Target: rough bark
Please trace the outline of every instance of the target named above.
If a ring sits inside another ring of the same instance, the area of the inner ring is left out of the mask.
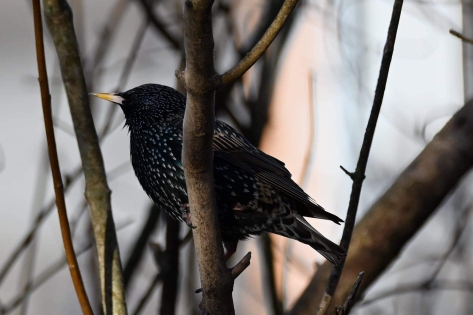
[[[182,157],[186,180],[192,223],[196,227],[193,232],[203,292],[203,298],[201,304],[201,311],[208,314],[234,314],[232,295],[233,280],[230,272],[227,268],[224,260],[222,242],[217,215],[213,176],[213,158],[214,104],[213,80],[216,74],[214,66],[214,47],[211,12],[213,1],[207,0],[187,0],[184,6],[184,17],[186,68],[183,75],[187,92],[187,105],[184,120],[184,127],[183,152]]]

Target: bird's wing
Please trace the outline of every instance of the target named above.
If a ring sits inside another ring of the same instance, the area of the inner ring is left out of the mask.
[[[291,178],[291,173],[285,168],[285,164],[277,159],[261,151],[255,147],[245,138],[230,126],[225,123],[220,121],[216,121],[213,146],[216,155],[241,168],[263,181],[268,183],[273,187],[306,206],[308,212],[302,213],[302,215],[325,219],[329,219],[337,223],[342,221],[339,218],[327,212],[312,198],[303,191]]]

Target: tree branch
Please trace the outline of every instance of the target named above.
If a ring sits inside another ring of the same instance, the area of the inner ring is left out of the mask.
[[[369,156],[378,118],[379,116],[385,91],[397,33],[403,2],[403,0],[395,0],[394,4],[386,42],[383,53],[379,75],[372,108],[365,133],[356,169],[354,173],[348,172],[345,168],[341,167],[345,172],[353,181],[352,188],[345,225],[340,245],[344,250],[348,252],[352,236],[362,188]],[[326,313],[339,282],[341,276],[344,268],[345,260],[341,264],[333,267],[331,274],[328,280],[327,287],[318,310],[317,314],[322,315]]]
[[[33,0],[34,23],[39,82],[40,87],[45,128],[48,148],[48,152],[53,180],[59,219],[66,256],[71,276],[83,314],[94,314],[87,296],[72,242],[72,238],[66,208],[65,197],[57,151],[52,116],[51,103],[45,57],[44,48],[41,9],[39,0]]]
[[[259,41],[243,59],[231,69],[216,78],[216,87],[219,88],[235,80],[244,74],[247,70],[253,66],[268,48],[279,32],[299,0],[285,0],[285,1],[274,21]]]
[[[193,232],[200,272],[203,291],[203,299],[200,307],[204,314],[234,314],[233,302],[231,297],[233,282],[233,278],[225,265],[221,243],[221,238],[217,214],[213,179],[213,151],[212,147],[214,124],[214,107],[215,89],[241,76],[264,52],[272,42],[296,4],[298,0],[287,0],[270,28],[259,42],[239,64],[223,76],[228,81],[222,81],[222,76],[217,76],[214,66],[214,45],[212,28],[211,11],[213,0],[186,0],[184,10],[185,48],[187,62],[185,71],[176,71],[176,76],[180,83],[187,89],[187,105],[184,119],[183,162],[192,220],[193,225],[197,227]]]
[[[162,274],[162,281],[163,285],[161,294],[160,315],[175,315],[176,302],[178,294],[179,263],[180,245],[181,241],[179,238],[180,222],[168,216],[166,218],[166,249],[160,263],[160,271]]]
[[[182,158],[189,200],[192,222],[196,227],[193,232],[203,291],[203,298],[200,309],[206,314],[234,314],[234,310],[232,298],[233,280],[231,273],[227,268],[224,260],[221,236],[217,214],[214,186],[213,165],[213,158],[214,104],[215,91],[212,89],[215,73],[213,53],[214,49],[211,12],[213,0],[186,0],[184,7],[184,17],[186,68],[182,78],[187,91],[187,105],[184,119],[183,132],[183,149]]]
[[[127,314],[123,285],[121,265],[110,201],[110,191],[108,186],[98,139],[90,110],[87,90],[76,37],[74,30],[72,18],[72,12],[66,0],[44,0],[44,5],[46,21],[55,45],[59,60],[62,76],[66,90],[79,148],[86,182],[85,195],[89,205],[98,255],[101,280],[102,304],[105,314]]]
[[[455,36],[460,39],[466,43],[471,44],[473,44],[473,40],[456,31],[450,28],[449,33]]]
[[[361,293],[367,289],[399,254],[403,247],[419,229],[461,179],[473,166],[473,144],[471,140],[473,136],[473,100],[460,109],[453,117],[408,167],[403,172],[394,183],[372,207],[356,226],[339,286],[333,297],[333,303],[341,304],[347,296],[350,289],[350,284],[354,282],[360,270],[364,270],[365,276],[359,290]],[[315,309],[323,294],[323,287],[330,273],[331,265],[325,262],[315,275],[289,314],[310,314]]]
[[[151,22],[151,23],[171,45],[173,49],[178,50],[180,49],[180,42],[174,36],[169,33],[165,27],[165,26],[155,15],[153,11],[153,7],[151,3],[146,0],[139,0],[148,18]]]

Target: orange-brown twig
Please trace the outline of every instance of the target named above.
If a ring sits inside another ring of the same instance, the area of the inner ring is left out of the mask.
[[[57,206],[62,236],[64,244],[67,259],[71,275],[82,310],[84,314],[93,314],[84,286],[76,256],[74,250],[69,225],[66,208],[63,186],[58,158],[51,110],[51,104],[44,51],[43,34],[40,5],[39,0],[33,0],[34,22],[36,46],[37,60],[42,103],[43,112],[48,148],[49,159],[51,167]]]

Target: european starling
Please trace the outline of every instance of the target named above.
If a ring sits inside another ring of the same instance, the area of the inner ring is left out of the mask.
[[[267,232],[284,236],[308,244],[331,262],[336,265],[345,257],[345,253],[340,247],[324,237],[303,218],[308,217],[330,220],[338,224],[343,221],[336,216],[324,210],[291,179],[291,174],[285,167],[284,163],[253,146],[247,139],[226,123],[216,120],[213,140],[214,156],[214,176],[218,213],[222,238],[227,251],[226,258],[235,252],[238,241]],[[131,159],[135,173],[142,187],[152,200],[168,214],[177,219],[184,220],[191,227],[185,179],[181,158],[184,114],[187,99],[182,94],[170,87],[154,84],[146,84],[122,93],[92,94],[98,97],[119,104],[125,115],[125,125],[129,127]]]

